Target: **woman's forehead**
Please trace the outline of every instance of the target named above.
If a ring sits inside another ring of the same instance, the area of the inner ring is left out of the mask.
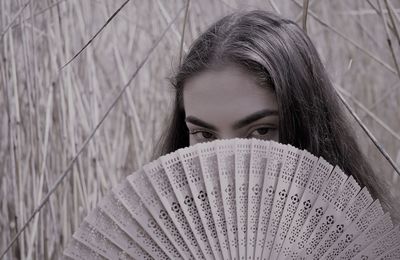
[[[186,81],[183,89],[184,103],[184,108],[187,116],[189,115],[201,118],[213,118],[228,117],[233,120],[264,109],[277,110],[277,103],[275,94],[272,90],[258,85],[254,76],[236,67],[229,66],[220,70],[206,71],[201,73]]]

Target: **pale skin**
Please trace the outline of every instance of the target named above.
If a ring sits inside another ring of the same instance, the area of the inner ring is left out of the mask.
[[[184,86],[183,94],[186,125],[189,131],[190,141],[190,145],[207,141],[211,141],[216,139],[243,138],[254,138],[278,141],[279,137],[278,126],[279,122],[277,101],[274,92],[269,88],[259,86],[256,81],[253,75],[237,67],[230,65],[218,70],[208,70],[203,72],[188,79]]]

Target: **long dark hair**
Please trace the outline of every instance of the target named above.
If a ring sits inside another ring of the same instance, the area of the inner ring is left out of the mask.
[[[361,186],[366,186],[376,198],[379,189],[372,170],[358,146],[335,91],[329,79],[317,52],[310,39],[299,26],[292,21],[281,18],[269,12],[257,10],[237,12],[226,16],[209,27],[192,45],[176,74],[171,80],[172,85],[176,90],[175,101],[171,118],[164,134],[159,141],[159,146],[154,158],[189,145],[189,135],[185,122],[185,112],[183,106],[183,88],[187,79],[207,69],[232,63],[255,75],[261,87],[268,87],[273,89],[277,97],[279,118],[279,142],[307,150],[317,156],[321,156],[333,165],[339,165],[343,171],[354,176]]]

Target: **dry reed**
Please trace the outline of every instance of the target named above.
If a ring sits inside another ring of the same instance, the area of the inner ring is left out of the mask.
[[[76,55],[125,1],[92,0],[88,1],[68,0],[2,0],[0,4],[0,112],[0,254],[3,251],[71,162],[107,110],[168,24],[189,1],[185,0],[130,1],[82,52]],[[179,63],[180,52],[186,53],[191,42],[212,22],[236,9],[266,9],[301,23],[303,16],[302,2],[296,0],[272,1],[207,0],[203,1],[190,1],[188,12],[181,14],[121,97],[71,167],[71,171],[6,255],[4,259],[56,259],[82,219],[107,190],[151,158],[153,149],[165,125],[171,106],[172,89],[167,80]],[[342,1],[308,1],[307,32],[315,44],[334,83],[341,86],[346,99],[388,153],[400,163],[400,89],[397,63],[400,57],[399,20],[400,2],[387,0],[379,6],[376,1],[346,0]],[[355,124],[361,146],[381,179],[387,183],[388,191],[394,199],[399,199],[399,178],[359,127]]]

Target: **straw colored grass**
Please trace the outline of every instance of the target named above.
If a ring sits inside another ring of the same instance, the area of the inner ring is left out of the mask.
[[[106,192],[122,178],[150,160],[154,148],[167,122],[172,102],[172,89],[167,80],[179,63],[181,53],[187,52],[193,40],[212,22],[236,9],[266,9],[297,21],[301,27],[306,19],[307,33],[314,42],[334,83],[342,88],[345,98],[388,153],[400,165],[400,91],[398,65],[400,55],[399,28],[400,5],[396,1],[386,0],[378,5],[376,1],[309,1],[305,19],[301,0],[271,1],[237,1],[233,0],[205,1],[173,0],[131,1],[101,30],[110,16],[126,1],[86,0],[2,0],[0,4],[0,240],[0,255],[70,163],[71,170],[51,197],[6,255],[4,259],[57,259],[81,220]],[[398,176],[360,128],[354,124],[361,146],[382,181],[386,182],[390,194],[395,201],[400,198]],[[180,10],[184,10],[115,104],[73,165],[71,162],[150,50],[167,26]],[[85,49],[79,52],[93,38]]]

